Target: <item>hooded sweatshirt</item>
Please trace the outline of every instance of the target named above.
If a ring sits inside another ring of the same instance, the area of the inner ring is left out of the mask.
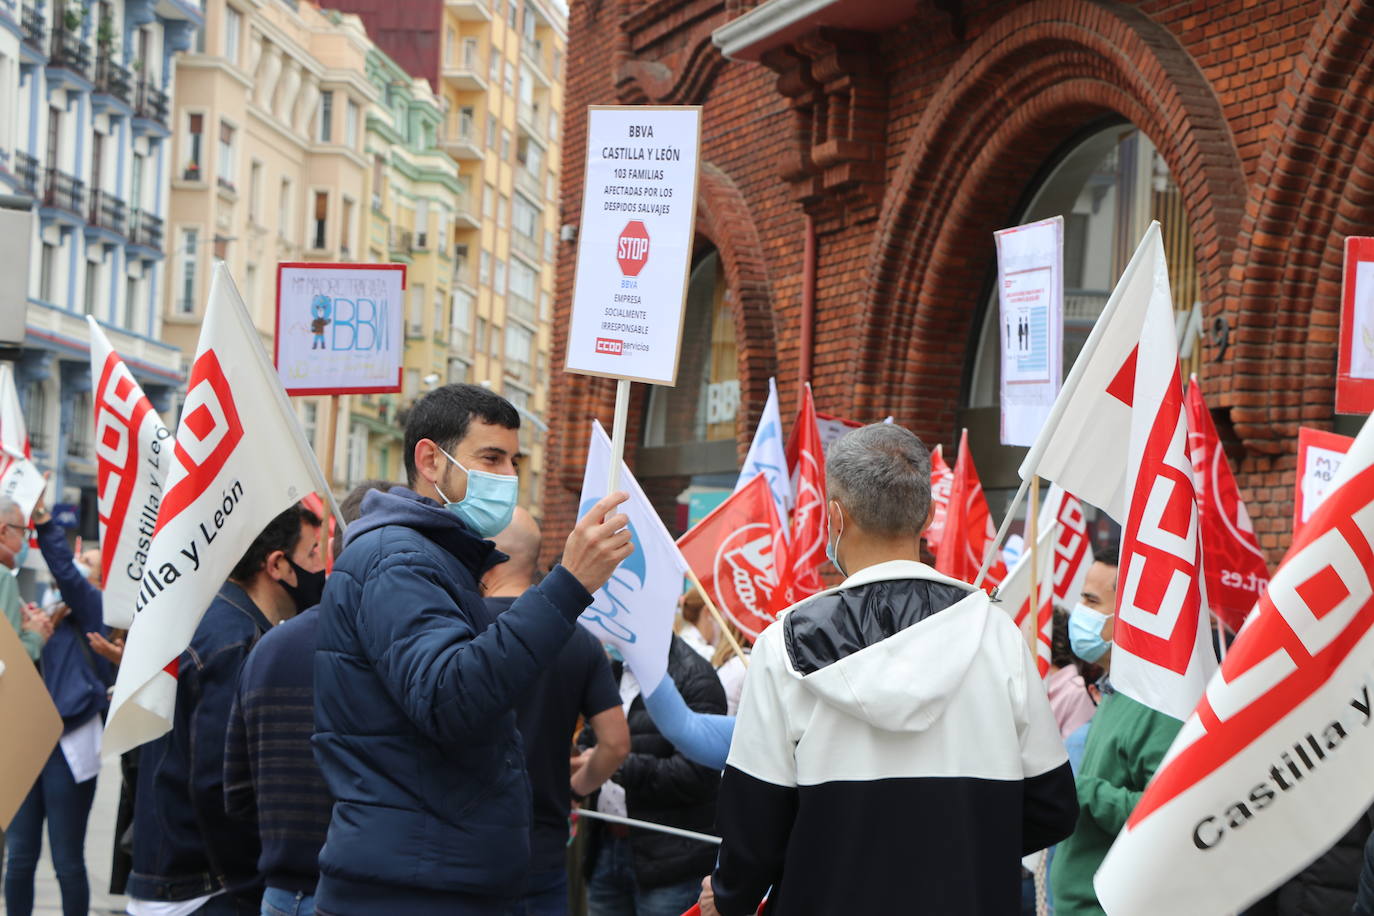
[[[768,914],[878,913],[1003,914],[1019,911],[1021,857],[1068,836],[1077,814],[1073,777],[1043,685],[1018,628],[984,593],[915,562],[894,561],[863,569],[833,589],[798,604],[761,635],[755,648],[719,797],[718,822],[723,842],[713,881],[717,907],[724,916],[751,914],[770,887]]]

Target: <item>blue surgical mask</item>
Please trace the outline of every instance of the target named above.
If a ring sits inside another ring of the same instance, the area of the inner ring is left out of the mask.
[[[624,663],[624,658],[622,652],[617,646],[611,643],[604,643],[603,646],[607,655],[612,661]]]
[[[10,571],[14,575],[18,575],[19,570],[24,564],[29,554],[30,546],[27,531],[24,531],[25,536],[20,548],[15,554],[15,563],[14,568]]]
[[[838,553],[839,545],[843,532],[843,515],[839,510],[838,504],[836,504],[835,511],[831,511],[830,516],[832,519],[838,514],[840,518],[840,530],[835,536],[833,543],[828,537],[826,544],[826,554],[827,558],[842,575],[847,579],[848,575],[842,567],[838,559]]]
[[[478,470],[469,470],[440,447],[440,452],[451,462],[467,474],[467,486],[465,498],[457,502],[450,501],[436,483],[435,488],[445,500],[447,509],[459,517],[481,538],[491,538],[506,528],[511,522],[518,497],[518,477],[514,475],[500,475]]]
[[[1101,659],[1111,647],[1111,643],[1102,638],[1102,630],[1109,616],[1079,602],[1070,612],[1068,626],[1070,646],[1075,655],[1087,662],[1094,663]]]

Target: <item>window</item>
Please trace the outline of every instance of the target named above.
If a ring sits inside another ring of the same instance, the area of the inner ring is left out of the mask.
[[[516,142],[516,161],[522,165],[525,171],[536,178],[542,173],[543,165],[543,150],[541,146],[530,138],[522,134]]]
[[[526,41],[534,42],[536,37],[536,19],[532,8],[526,6],[523,24],[524,26],[523,35]]]
[[[488,345],[489,323],[485,318],[477,317],[477,332],[475,340],[475,352],[489,354],[490,350]]]
[[[508,324],[505,329],[505,372],[523,381],[529,381],[532,357],[534,334],[531,330],[515,324]]]
[[[479,258],[479,284],[486,285],[490,282],[491,266],[491,254],[487,251],[481,251]]]
[[[203,149],[204,115],[199,113],[192,113],[187,115],[187,161],[183,171],[183,179],[189,181],[203,181]]]
[[[463,39],[462,47],[463,49],[463,68],[474,73],[480,70],[481,65],[480,60],[480,50],[478,39],[474,37],[467,37]]]
[[[454,245],[454,266],[455,282],[464,285],[471,285],[469,255],[469,247],[467,243]]]
[[[496,219],[498,228],[503,228],[507,225],[508,215],[510,208],[510,199],[503,195],[498,198]]]
[[[518,4],[518,0],[509,0],[507,11],[508,11],[507,22],[508,26],[512,29],[518,28],[518,17],[519,11]]]
[[[100,317],[97,310],[100,302],[100,263],[87,261],[85,271],[83,305],[85,314]]]
[[[345,142],[349,148],[356,148],[358,142],[359,106],[350,98],[347,103],[346,111]]]
[[[263,166],[262,162],[255,159],[250,163],[250,180],[248,194],[248,212],[250,224],[261,225],[261,189]]]
[[[312,400],[306,400],[302,402],[302,425],[307,441],[313,448],[317,445],[316,440],[318,428],[318,404]]]
[[[473,106],[464,106],[460,108],[458,120],[459,136],[462,140],[470,142],[473,138],[474,134],[475,120],[475,110]]]
[[[510,130],[502,129],[501,136],[500,159],[504,161],[510,160],[512,149],[512,136]]]
[[[319,130],[317,140],[322,143],[330,143],[332,138],[333,91],[327,91],[320,94],[318,125]]]
[[[497,134],[497,118],[493,115],[489,113],[487,117],[485,147],[490,150],[495,147]]]
[[[383,193],[385,186],[385,162],[382,156],[378,155],[373,158],[372,181],[372,190],[371,205],[374,210],[380,211],[383,206]]]
[[[451,346],[465,356],[470,353],[472,342],[471,333],[475,298],[471,292],[456,289],[453,294],[453,308],[451,320],[451,326],[452,330],[450,342]]]
[[[177,288],[176,313],[182,315],[192,315],[196,312],[195,295],[200,241],[198,228],[184,228],[181,233],[178,251],[180,256],[180,281]]]
[[[414,240],[416,249],[427,249],[429,245],[429,237],[428,233],[430,201],[424,197],[416,201],[414,229],[415,233]]]
[[[239,59],[239,51],[242,22],[242,14],[231,6],[225,5],[224,57],[232,64],[237,64]]]
[[[548,119],[549,121],[549,128],[547,137],[550,143],[556,142],[559,125],[559,119],[556,111],[550,110]]]
[[[292,183],[290,179],[284,177],[281,181],[279,193],[278,214],[278,231],[280,236],[287,237],[291,221],[290,217],[292,198]]]
[[[494,186],[488,184],[484,186],[482,207],[483,205],[483,219],[491,220],[495,217],[496,199],[497,195]]]
[[[365,478],[369,439],[366,427],[360,424],[354,424],[351,430],[348,448],[348,466],[347,471],[350,484],[355,484]]]
[[[135,322],[138,298],[138,279],[130,276],[125,278],[125,294],[123,308],[117,314],[115,320],[122,327],[133,330],[136,326]]]
[[[131,188],[129,198],[129,206],[134,209],[143,209],[143,190],[146,165],[146,156],[135,151],[132,155],[131,170]]]
[[[346,259],[351,257],[354,201],[344,196],[342,200],[340,229],[341,233],[340,244],[341,255]]]
[[[403,387],[403,398],[408,401],[413,400],[418,395],[420,383],[420,374],[418,369],[407,369],[405,373]]]
[[[54,284],[55,274],[55,266],[57,250],[55,246],[43,240],[42,245],[40,267],[39,298],[45,302],[53,303],[55,294]]]
[[[67,456],[79,459],[89,459],[92,455],[94,423],[93,418],[93,399],[90,390],[76,393],[71,402],[71,422],[67,444]]]
[[[555,252],[555,233],[551,230],[545,230],[544,235],[544,260],[549,263],[554,262]]]
[[[436,241],[435,247],[447,257],[449,253],[447,248],[449,236],[448,226],[449,215],[447,210],[440,210],[438,214],[438,229],[435,237]]]
[[[249,263],[245,268],[244,277],[244,288],[245,296],[250,313],[254,310],[254,306],[256,301],[256,289],[258,277],[258,265]]]
[[[522,195],[518,193],[512,197],[512,227],[517,233],[537,242],[539,229],[538,225],[541,215],[540,209]]]
[[[531,324],[536,321],[535,308],[537,298],[538,273],[520,259],[512,259],[509,264],[509,289],[507,297],[507,311],[509,315]]]
[[[444,49],[444,62],[446,66],[451,66],[456,63],[455,54],[457,35],[454,28],[450,27],[446,29]]]
[[[506,267],[505,262],[498,257],[495,261],[493,285],[493,292],[497,295],[505,295],[506,289]]]
[[[490,57],[489,80],[492,89],[494,90],[499,86],[501,71],[501,61],[499,56],[493,47]]]
[[[313,248],[318,249],[324,249],[327,245],[327,231],[328,193],[323,191],[316,191],[314,195],[314,209]]]
[[[233,126],[222,120],[220,126],[218,153],[218,164],[219,172],[217,182],[220,186],[230,190],[235,188],[234,142],[235,136],[235,130]]]
[[[503,87],[506,94],[510,95],[514,94],[515,86],[515,67],[510,61],[506,61],[504,68],[504,80]]]
[[[433,320],[432,333],[436,336],[442,335],[449,323],[445,320],[445,302],[446,296],[442,290],[436,290],[433,303]]]
[[[423,333],[423,319],[426,300],[426,288],[424,284],[416,283],[411,286],[411,294],[407,319],[407,337],[420,337]]]

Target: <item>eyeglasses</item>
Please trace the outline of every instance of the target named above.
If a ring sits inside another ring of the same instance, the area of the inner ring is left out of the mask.
[[[13,529],[19,531],[22,537],[26,533],[27,529],[25,526],[17,525],[10,523],[0,523],[0,529],[6,529],[4,530]]]

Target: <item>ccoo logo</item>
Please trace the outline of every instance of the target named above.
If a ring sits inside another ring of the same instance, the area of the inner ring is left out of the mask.
[[[188,391],[175,441],[173,462],[168,474],[166,498],[158,517],[159,530],[209,488],[243,437],[244,433],[229,383],[213,350],[207,350],[196,359],[188,384]]]

